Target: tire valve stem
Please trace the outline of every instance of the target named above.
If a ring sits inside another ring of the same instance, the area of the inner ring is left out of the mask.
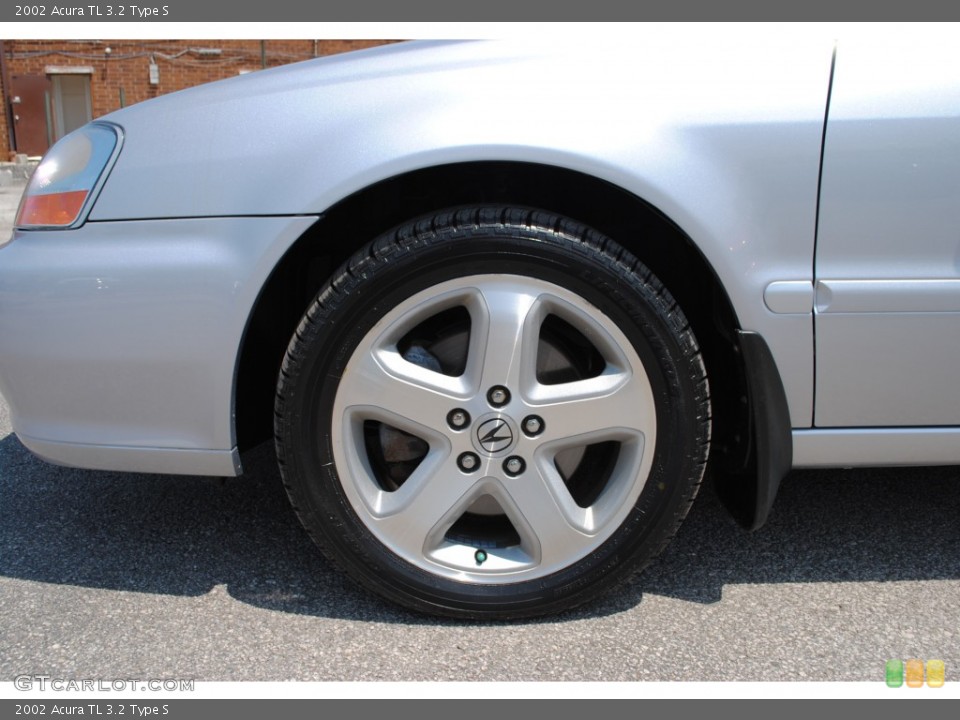
[[[478,566],[483,564],[488,558],[488,554],[482,549],[478,549],[475,553],[475,559]]]

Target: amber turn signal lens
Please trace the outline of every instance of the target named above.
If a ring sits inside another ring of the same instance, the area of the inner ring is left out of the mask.
[[[88,195],[86,189],[68,192],[30,196],[26,197],[20,214],[19,223],[24,225],[41,226],[61,226],[71,224],[78,216]]]

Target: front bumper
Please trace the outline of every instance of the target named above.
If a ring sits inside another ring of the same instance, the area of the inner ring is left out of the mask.
[[[0,250],[0,390],[10,406],[14,430],[26,446],[42,458],[58,464],[107,470],[231,476],[241,472],[234,429],[234,376],[244,331],[261,288],[284,252],[317,219],[313,217],[268,217],[264,218],[211,218],[88,223],[77,230],[17,232],[12,242]]]

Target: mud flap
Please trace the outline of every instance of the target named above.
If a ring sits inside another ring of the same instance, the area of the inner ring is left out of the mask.
[[[792,432],[786,396],[779,373],[767,343],[758,333],[737,330],[738,345],[742,354],[747,390],[747,427],[740,440],[744,445],[737,454],[742,459],[736,468],[720,469],[715,475],[715,485],[722,503],[741,526],[752,531],[760,528],[768,518],[781,481],[792,468]]]

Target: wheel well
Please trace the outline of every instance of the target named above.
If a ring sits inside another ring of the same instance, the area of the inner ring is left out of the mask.
[[[713,458],[722,457],[724,467],[745,462],[746,382],[735,335],[738,323],[727,295],[704,257],[683,231],[651,205],[616,186],[577,172],[543,165],[501,162],[485,162],[441,166],[412,172],[379,183],[358,192],[334,206],[292,246],[270,276],[256,304],[244,338],[237,372],[236,421],[238,443],[242,451],[271,437],[275,386],[284,351],[306,307],[332,272],[362,245],[406,220],[441,209],[465,204],[498,203],[534,207],[564,215],[607,234],[643,261],[662,281],[685,312],[704,353],[713,400]]]

